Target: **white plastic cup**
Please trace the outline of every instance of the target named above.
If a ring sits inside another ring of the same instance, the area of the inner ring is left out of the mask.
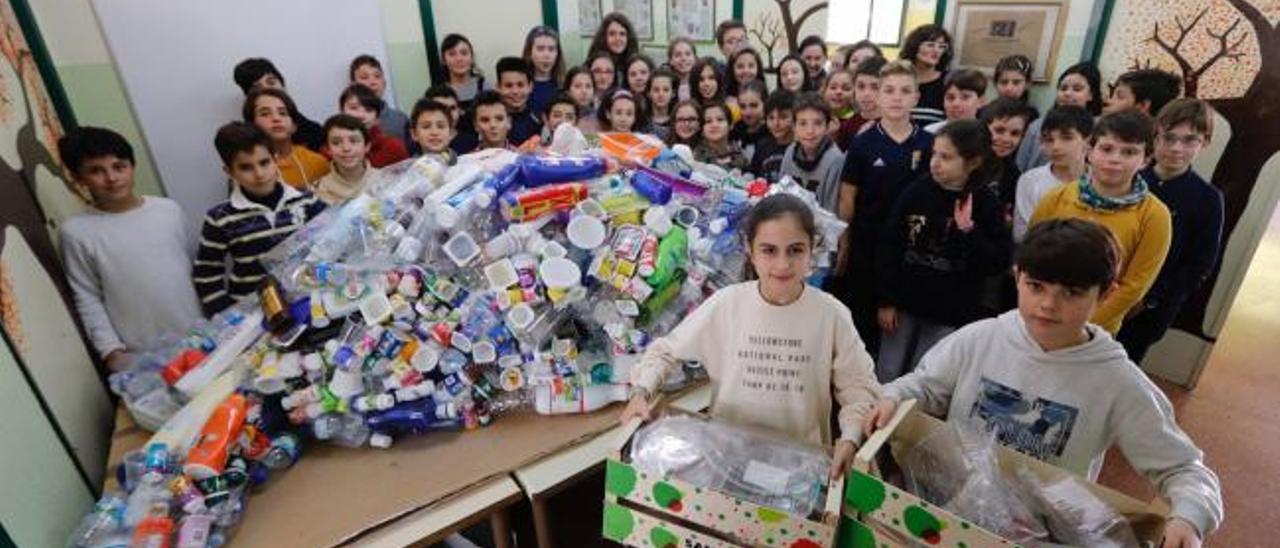
[[[583,250],[592,250],[603,244],[606,238],[607,230],[604,223],[597,217],[585,214],[576,216],[568,222],[567,233],[568,241],[574,246]]]

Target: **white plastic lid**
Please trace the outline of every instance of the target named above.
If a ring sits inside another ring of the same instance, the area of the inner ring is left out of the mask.
[[[479,255],[480,249],[471,235],[466,232],[459,232],[449,239],[444,246],[444,252],[457,266],[465,266],[477,256]]]
[[[661,237],[671,230],[672,226],[671,216],[664,206],[653,206],[646,211],[643,217],[644,224],[647,228],[658,236]]]
[[[496,361],[496,349],[492,342],[488,341],[481,341],[473,344],[472,349],[472,357],[474,362],[478,364],[487,364]]]
[[[559,289],[567,289],[578,284],[581,278],[581,272],[577,264],[570,260],[560,257],[552,257],[543,260],[539,267],[539,274],[543,282],[548,288]]]
[[[604,243],[607,233],[605,225],[600,219],[594,216],[585,214],[576,216],[567,225],[567,236],[570,243],[579,249],[588,250],[594,249]]]

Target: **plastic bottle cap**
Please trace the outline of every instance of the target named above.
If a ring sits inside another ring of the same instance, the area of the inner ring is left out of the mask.
[[[553,257],[544,260],[539,267],[539,273],[542,280],[548,288],[561,289],[567,289],[578,284],[581,278],[581,272],[577,264],[565,258]]]
[[[597,217],[585,214],[576,216],[567,224],[567,236],[571,244],[580,249],[591,250],[603,244],[606,237],[606,228],[603,222]]]
[[[411,359],[413,368],[424,373],[435,369],[438,364],[440,356],[438,351],[431,345],[427,344],[420,346]]]
[[[460,219],[460,215],[458,211],[448,204],[442,204],[437,208],[435,218],[438,226],[446,230],[449,230],[456,226]]]
[[[673,217],[676,224],[686,229],[694,226],[698,221],[700,214],[696,208],[686,205],[677,209]]]

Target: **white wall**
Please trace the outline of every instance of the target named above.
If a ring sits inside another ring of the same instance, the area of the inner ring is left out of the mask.
[[[521,56],[525,37],[529,29],[542,24],[543,20],[540,2],[528,0],[519,1],[501,0],[440,0],[432,3],[437,40],[451,33],[458,33],[467,37],[474,46],[476,67],[484,73],[488,82],[496,86],[495,66],[498,59],[505,56]]]

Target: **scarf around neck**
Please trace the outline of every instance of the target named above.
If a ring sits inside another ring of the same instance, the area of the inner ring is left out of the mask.
[[[1146,198],[1148,191],[1148,183],[1140,173],[1135,175],[1131,192],[1125,196],[1117,197],[1109,197],[1099,194],[1091,184],[1089,175],[1087,171],[1078,181],[1080,200],[1085,204],[1093,208],[1110,211],[1122,209],[1136,205]]]

